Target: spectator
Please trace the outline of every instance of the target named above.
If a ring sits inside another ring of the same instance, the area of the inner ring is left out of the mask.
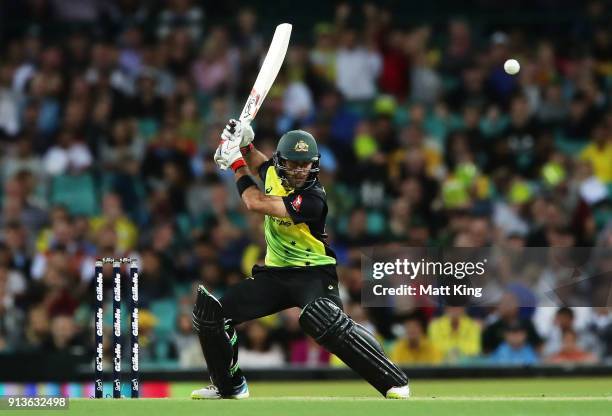
[[[78,173],[88,169],[91,165],[93,161],[92,155],[88,148],[83,144],[78,142],[72,133],[68,131],[63,131],[59,134],[58,141],[58,145],[51,147],[45,155],[43,160],[43,164],[46,174],[53,176],[74,172]]]
[[[31,278],[30,273],[32,260],[29,256],[31,244],[32,243],[27,240],[28,236],[27,230],[19,223],[10,223],[6,225],[5,232],[5,239],[6,249],[9,253],[10,258],[7,262],[6,266],[10,266],[27,279]],[[0,267],[2,267],[1,261],[0,263]]]
[[[50,326],[49,315],[46,308],[43,304],[38,304],[31,307],[28,312],[28,317],[25,330],[25,350],[32,350],[41,349],[48,344],[48,339],[50,335]]]
[[[192,71],[197,86],[200,92],[210,97],[232,86],[235,81],[235,53],[229,45],[226,31],[217,27],[209,36],[202,48],[199,59],[194,63]]]
[[[562,343],[560,349],[546,358],[546,362],[553,363],[565,363],[569,362],[574,363],[593,363],[597,362],[597,357],[592,353],[586,352],[577,345],[578,337],[575,331],[571,329],[567,329],[562,334]]]
[[[578,308],[582,322],[576,322],[574,310],[568,307],[562,307],[557,310],[555,314],[553,324],[541,325],[549,329],[546,335],[542,351],[542,355],[549,356],[561,350],[565,344],[564,336],[566,332],[573,331],[573,335],[576,339],[575,342],[579,345],[581,349],[592,352],[599,350],[596,340],[587,332],[583,330],[590,314],[590,308]],[[544,310],[548,308],[539,308],[534,319],[537,323],[539,310]]]
[[[299,320],[300,310],[297,308],[291,308],[281,312],[284,319],[282,328],[277,332],[276,337],[284,340],[286,344],[285,349],[287,352],[287,363],[303,366],[321,366],[328,365],[330,361],[330,353],[304,334],[301,330]]]
[[[186,312],[178,313],[177,320],[177,328],[176,333],[172,335],[171,339],[173,351],[170,355],[178,358],[178,363],[181,368],[201,368],[206,366],[199,341],[197,335],[193,332],[191,312]]]
[[[516,322],[505,327],[504,334],[504,340],[495,350],[490,357],[490,362],[495,364],[512,365],[532,365],[537,363],[539,359],[535,351],[527,341],[527,330],[520,322]]]
[[[162,261],[158,253],[152,247],[146,247],[141,252],[141,260],[139,266],[140,278],[142,283],[139,288],[141,301],[145,306],[156,300],[168,297],[172,295],[172,276],[165,273],[162,267]]]
[[[155,330],[159,322],[159,320],[147,309],[140,309],[139,324],[139,358],[144,362],[149,362],[162,361],[167,358],[164,354],[168,352],[167,344],[159,337]],[[111,352],[112,343],[109,343],[108,347],[109,351],[105,352],[105,356],[112,356]],[[104,340],[108,339],[109,337],[105,335]]]
[[[382,68],[382,63],[381,58],[378,52],[372,48],[372,45],[365,46],[361,44],[358,33],[352,29],[346,29],[340,35],[340,48],[338,49],[336,61],[337,75],[337,86],[345,98],[350,102],[362,103],[372,99],[376,93],[376,82]]]
[[[168,2],[168,7],[161,11],[159,18],[157,33],[159,37],[164,38],[168,36],[173,29],[182,28],[188,31],[189,35],[196,41],[200,39],[204,20],[204,13],[202,9],[196,5],[194,5],[192,0],[172,0]]]
[[[68,315],[56,315],[51,321],[51,326],[49,344],[45,347],[48,351],[57,352],[71,352],[73,353],[81,351],[83,342],[79,338],[78,331],[73,317]]]
[[[0,70],[0,134],[8,136],[13,136],[18,133],[20,128],[19,111],[20,99],[22,99],[19,93],[13,90],[11,84],[14,68],[8,65],[1,65]]]
[[[526,343],[535,350],[541,347],[542,341],[533,324],[530,320],[521,317],[519,313],[520,311],[517,297],[512,292],[506,292],[499,301],[495,315],[491,317],[491,323],[485,327],[482,336],[482,351],[485,353],[490,353],[497,350],[506,338],[506,330],[509,326],[514,328],[519,327],[526,333]]]
[[[462,359],[475,356],[479,354],[481,350],[480,340],[481,334],[481,329],[479,324],[465,313],[465,308],[457,306],[447,306],[444,311],[443,315],[431,321],[428,332],[430,341],[440,350],[446,361],[451,362],[456,362]]]
[[[610,161],[612,160],[612,133],[609,128],[604,124],[598,124],[593,130],[592,134],[593,142],[586,146],[580,155],[580,159],[588,161],[591,165],[595,175],[599,180],[605,183],[612,183],[612,170]]]
[[[114,229],[117,237],[117,241],[116,248],[121,252],[127,252],[134,248],[136,244],[138,236],[138,232],[136,227],[130,219],[124,213],[120,198],[117,194],[109,193],[103,196],[102,205],[102,215],[91,220],[91,232],[96,233],[100,230],[102,226],[109,226]]]
[[[0,351],[14,351],[21,346],[23,334],[23,315],[21,310],[15,306],[16,297],[23,294],[26,288],[25,280],[19,272],[11,270],[0,264]]]
[[[315,43],[310,53],[309,59],[315,73],[319,77],[327,81],[328,83],[333,84],[336,78],[336,59],[335,36],[334,29],[330,24],[322,23],[314,27],[315,37]]]
[[[284,358],[282,350],[279,345],[272,342],[269,331],[261,322],[256,320],[246,324],[246,327],[244,331],[246,338],[244,341],[244,347],[240,352],[240,365],[244,368],[256,368],[277,367],[284,364]]]
[[[391,360],[398,364],[437,364],[443,361],[443,355],[431,341],[427,337],[423,321],[415,316],[407,318],[404,322],[404,337],[397,341],[394,345],[390,353]]]

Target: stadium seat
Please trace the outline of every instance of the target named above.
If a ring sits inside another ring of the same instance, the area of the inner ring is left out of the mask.
[[[72,214],[77,214],[90,216],[95,215],[99,212],[98,203],[94,181],[92,177],[88,172],[76,175],[59,175],[53,178],[51,186],[50,199],[50,203],[54,205],[63,205],[67,207]]]

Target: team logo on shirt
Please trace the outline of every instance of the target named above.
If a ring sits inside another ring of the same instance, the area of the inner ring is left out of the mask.
[[[301,194],[300,196],[299,194],[291,203],[291,205],[296,212],[299,212],[301,208],[302,198]]]
[[[302,140],[299,140],[296,144],[294,148],[295,151],[298,152],[308,152],[309,146],[307,143]]]

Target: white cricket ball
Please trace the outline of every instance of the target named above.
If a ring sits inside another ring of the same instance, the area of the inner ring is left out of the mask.
[[[518,61],[514,59],[510,59],[505,61],[504,65],[504,69],[507,74],[514,75],[518,73],[520,69],[520,65]]]

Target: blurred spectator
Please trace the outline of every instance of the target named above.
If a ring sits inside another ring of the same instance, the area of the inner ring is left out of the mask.
[[[472,51],[470,27],[467,21],[459,19],[452,19],[448,25],[448,31],[449,39],[440,66],[440,70],[451,76],[458,73],[468,65],[471,57]]]
[[[24,292],[26,288],[26,283],[24,278],[19,272],[7,269],[6,266],[0,264],[0,351],[14,351],[21,346],[23,331],[23,324],[24,316],[20,309],[16,307],[16,298]]]
[[[82,351],[82,340],[80,340],[78,330],[72,316],[68,315],[58,315],[51,319],[50,330],[50,337],[49,342],[45,349],[54,352],[73,352]]]
[[[337,53],[336,63],[337,73],[337,86],[344,96],[350,102],[361,102],[373,99],[376,92],[376,81],[381,72],[382,66],[380,54],[372,48],[373,45],[364,46],[359,38],[360,35],[353,29],[346,29],[340,35],[340,46]]]
[[[50,324],[49,315],[44,305],[40,304],[34,306],[29,309],[25,332],[25,350],[38,349],[47,344],[47,341],[50,335]]]
[[[51,3],[58,20],[65,22],[77,22],[86,24],[88,23],[92,24],[102,17],[104,13],[108,12],[109,3],[101,2],[94,0],[52,0]]]
[[[547,333],[541,333],[545,340],[542,351],[542,355],[549,356],[563,349],[565,344],[564,338],[567,331],[572,331],[574,339],[572,342],[576,343],[581,349],[591,352],[595,352],[599,351],[597,340],[592,337],[593,336],[584,330],[590,312],[590,308],[576,308],[583,317],[581,323],[576,322],[574,310],[568,307],[561,307],[556,312],[551,326],[549,321],[547,325],[541,325],[547,329]],[[538,323],[538,313],[537,313],[533,320]],[[544,310],[550,308],[538,308]]]
[[[468,357],[472,357],[478,355],[481,349],[480,340],[481,332],[481,328],[478,322],[469,317],[465,312],[465,308],[456,306],[447,306],[444,311],[443,315],[431,321],[428,330],[429,338],[433,344],[439,349],[447,362],[456,362]]]
[[[568,362],[575,363],[594,363],[597,361],[597,357],[593,354],[585,351],[578,346],[578,337],[576,333],[573,329],[567,329],[563,331],[561,339],[561,346],[557,351],[546,358],[546,362],[553,363],[564,363]]]
[[[0,70],[0,134],[8,136],[13,136],[18,132],[20,127],[19,112],[19,106],[22,98],[20,94],[12,89],[11,81],[13,77],[14,68],[8,65],[1,65]]]
[[[8,223],[5,228],[5,233],[4,237],[6,248],[9,254],[9,258],[5,266],[10,266],[20,273],[23,277],[28,278],[30,277],[31,264],[30,251],[31,243],[28,239],[28,232],[20,223]],[[2,267],[1,262],[0,267]]]
[[[281,339],[286,343],[285,348],[288,354],[287,363],[303,366],[320,366],[329,364],[330,360],[330,353],[320,346],[311,338],[306,336],[302,331],[299,322],[299,318],[300,312],[299,308],[291,308],[281,312],[283,320],[283,325],[276,333],[276,338]]]
[[[52,176],[60,175],[73,172],[82,172],[91,166],[93,159],[90,150],[82,143],[77,142],[73,134],[68,131],[61,131],[58,137],[58,145],[51,147],[45,155],[43,160],[43,164],[45,168],[45,173]]]
[[[172,31],[178,28],[186,29],[195,42],[201,37],[204,19],[204,11],[191,0],[172,0],[167,2],[167,7],[160,12],[157,32],[158,36],[164,38]]]
[[[162,355],[163,351],[163,344],[155,330],[156,327],[160,321],[147,309],[140,309],[139,322],[139,357],[142,362],[150,362],[161,361],[166,357]],[[107,354],[105,351],[105,356],[111,356],[110,351]],[[105,336],[104,339],[108,339],[110,337]],[[109,344],[109,350],[112,345],[113,344]]]
[[[18,177],[31,176],[35,186],[36,182],[44,178],[45,173],[42,167],[40,157],[34,153],[32,138],[25,135],[16,138],[14,145],[9,147],[7,153],[3,158],[2,169],[0,172],[0,176],[5,182],[14,178],[19,180]]]
[[[490,362],[495,364],[516,365],[529,365],[536,364],[539,360],[535,351],[527,341],[527,329],[518,321],[509,325],[504,328],[504,340],[493,352],[490,357]]]
[[[594,312],[591,317],[591,321],[587,325],[586,330],[590,334],[598,339],[602,350],[598,352],[598,356],[604,359],[608,359],[612,358],[612,310],[607,307],[599,307],[594,308]]]
[[[20,223],[32,234],[31,237],[44,225],[47,220],[47,206],[46,201],[42,201],[36,194],[38,190],[36,188],[38,179],[27,170],[21,170],[5,183],[4,191],[5,196],[3,210],[3,214],[0,218],[0,224]]]
[[[336,78],[336,57],[337,51],[335,47],[335,35],[333,26],[325,23],[321,23],[314,27],[315,42],[310,52],[309,60],[312,65],[316,75],[324,79],[333,85]]]
[[[121,252],[127,252],[136,246],[138,235],[138,231],[136,227],[128,217],[124,214],[118,194],[109,193],[103,196],[102,205],[102,216],[91,218],[91,232],[96,233],[100,230],[102,226],[109,226],[114,228],[117,238],[116,248]]]
[[[390,359],[397,364],[437,364],[443,361],[443,354],[438,350],[436,345],[429,340],[426,334],[424,323],[419,317],[413,316],[404,321],[404,337],[400,338],[393,346],[390,352]]]
[[[522,318],[519,313],[520,311],[517,297],[512,292],[506,292],[500,300],[495,315],[490,317],[490,323],[485,328],[482,334],[482,351],[485,353],[490,353],[497,350],[506,338],[507,327],[519,328],[526,333],[526,342],[531,348],[538,349],[541,347],[542,341],[533,324],[530,320]]]
[[[147,305],[156,300],[172,296],[172,276],[165,273],[162,267],[162,261],[157,251],[150,247],[146,247],[141,252],[141,260],[139,264],[139,268],[141,283],[139,288],[140,292],[140,300],[142,304]]]
[[[591,165],[595,175],[598,179],[605,183],[612,183],[612,159],[612,132],[609,127],[604,124],[599,124],[592,130],[592,142],[585,147],[580,155],[580,159],[588,161]]]
[[[429,41],[431,31],[429,27],[421,27],[413,32],[409,37],[409,52],[411,60],[410,82],[411,88],[410,99],[414,102],[425,104],[430,106],[435,104],[442,91],[442,83],[439,73],[432,67],[428,58],[428,54],[425,48]]]
[[[235,67],[236,53],[229,45],[227,32],[220,28],[215,28],[205,42],[200,52],[200,56],[195,62],[192,70],[194,79],[200,92],[209,97],[215,95],[223,90],[231,87],[234,81],[235,75],[234,71]]]
[[[242,347],[239,354],[240,362],[240,366],[244,368],[255,368],[276,367],[281,366],[284,362],[283,353],[279,345],[272,342],[269,331],[260,321],[255,320],[246,324],[243,332],[246,338],[243,342],[243,349]]]
[[[541,134],[540,127],[530,114],[528,104],[527,98],[523,96],[517,96],[511,100],[510,119],[510,123],[501,133],[499,139],[495,141],[492,164],[497,167],[505,167],[526,177],[532,177],[537,173],[535,169],[538,165],[537,155],[535,151],[536,147],[536,142]]]
[[[177,331],[171,336],[173,351],[169,354],[178,358],[178,363],[181,368],[201,368],[206,366],[199,341],[197,335],[193,332],[191,312],[178,313],[177,320]]]

